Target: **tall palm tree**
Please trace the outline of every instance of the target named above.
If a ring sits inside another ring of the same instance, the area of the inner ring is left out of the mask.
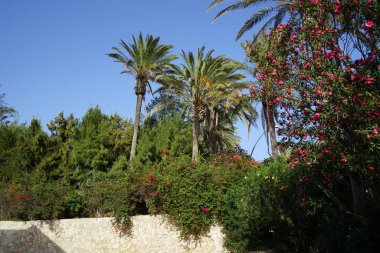
[[[226,112],[220,112],[214,111],[214,115],[210,110],[207,110],[206,116],[204,121],[202,125],[203,127],[203,138],[206,145],[206,149],[207,153],[216,153],[220,151],[225,147],[230,148],[235,148],[239,143],[239,137],[235,135],[235,130],[236,117],[230,113]],[[214,120],[210,117],[214,116]]]
[[[237,142],[233,137],[233,134],[235,129],[234,125],[237,119],[239,119],[247,125],[249,135],[251,125],[253,125],[257,116],[256,110],[252,107],[252,99],[247,95],[242,93],[243,90],[249,90],[249,85],[245,82],[241,82],[239,77],[227,78],[231,75],[228,73],[233,73],[239,70],[243,70],[245,66],[241,64],[232,61],[228,64],[233,66],[224,69],[226,76],[220,79],[221,83],[214,83],[213,88],[210,92],[210,96],[213,96],[212,104],[209,105],[204,123],[204,132],[207,150],[214,153],[220,151],[224,146],[231,147],[236,146]]]
[[[259,8],[261,3],[267,3],[270,5],[268,7],[260,9],[253,14],[244,24],[239,31],[236,37],[237,41],[240,37],[254,26],[258,24],[262,21],[266,21],[260,29],[260,31],[265,30],[273,25],[275,27],[282,22],[282,21],[291,10],[292,5],[297,1],[291,0],[237,0],[236,2],[230,5],[223,9],[214,17],[213,22],[223,15],[232,11],[243,9],[252,8]],[[225,0],[213,0],[211,4],[207,8],[208,10],[219,4],[225,2]],[[253,39],[256,40],[256,37]]]
[[[171,54],[172,45],[159,44],[160,37],[154,37],[151,35],[147,35],[144,39],[141,33],[137,39],[133,36],[133,42],[128,45],[121,39],[120,44],[125,51],[125,53],[115,47],[111,48],[117,53],[110,53],[107,55],[113,58],[118,62],[122,63],[124,70],[120,73],[126,73],[131,75],[136,79],[135,92],[137,98],[132,145],[131,149],[130,160],[135,156],[141,111],[142,101],[146,93],[147,86],[150,87],[150,81],[156,82],[162,75],[168,74],[172,69],[171,61],[178,59],[176,55]]]
[[[186,54],[183,50],[181,54],[184,64],[175,67],[175,75],[166,78],[164,86],[157,91],[176,96],[181,100],[183,107],[183,113],[188,116],[192,123],[193,131],[193,145],[192,160],[196,162],[198,160],[199,146],[199,139],[201,135],[201,126],[207,118],[214,116],[213,120],[207,121],[213,124],[219,120],[215,117],[217,110],[223,106],[223,99],[229,92],[236,91],[231,88],[227,89],[226,87],[231,87],[241,81],[245,76],[237,72],[241,69],[240,65],[224,56],[212,57],[213,49],[206,53],[204,47],[198,50],[196,55],[190,52]],[[158,103],[147,116],[148,117],[161,108],[163,108],[165,103]],[[229,103],[234,102],[230,98]],[[229,107],[230,111],[232,111],[232,106]]]
[[[271,152],[270,155],[275,158],[278,154],[278,150],[276,137],[275,124],[275,115],[274,117],[275,108],[272,107],[274,106],[269,105],[269,103],[267,99],[263,99],[261,100],[262,106],[262,115],[261,113],[262,125],[266,136],[266,140],[268,147],[268,154],[269,152],[269,144],[271,148]]]

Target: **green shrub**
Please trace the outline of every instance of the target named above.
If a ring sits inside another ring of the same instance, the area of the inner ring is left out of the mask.
[[[84,211],[85,206],[84,205],[84,197],[77,191],[79,190],[72,189],[64,196],[62,206],[63,204],[63,217],[68,218],[77,218],[82,216]]]
[[[4,184],[0,186],[0,200],[2,214],[0,219],[23,220],[52,220],[64,218],[82,217],[83,211],[84,206],[83,199],[73,187],[57,182],[50,182],[43,179],[37,181],[30,176],[26,176],[23,182],[15,184],[15,183]]]
[[[336,191],[343,192],[343,182],[329,181],[322,175],[323,169],[312,171],[308,168],[299,167],[295,170],[290,169],[285,158],[281,157],[275,160],[268,161],[253,170],[249,170],[244,179],[228,187],[222,198],[221,210],[218,219],[223,227],[223,231],[226,235],[225,246],[233,252],[245,252],[253,250],[273,249],[277,252],[378,252],[378,246],[375,242],[379,237],[375,229],[379,223],[378,215],[364,217],[356,216],[350,212],[345,203],[337,198]]]
[[[94,174],[92,180],[85,183],[81,186],[80,191],[84,197],[85,207],[86,211],[90,217],[100,217],[111,216],[115,217],[116,223],[121,231],[127,232],[131,226],[130,216],[132,215],[134,210],[133,206],[134,202],[131,199],[131,195],[133,191],[133,186],[129,183],[129,179],[126,172],[120,170],[116,170],[108,173],[100,172]]]
[[[68,218],[76,216],[79,216],[80,208],[79,206],[77,208],[77,212],[72,212],[75,210],[69,210],[70,208],[68,200],[69,200],[70,187],[59,183],[60,182],[47,182],[43,180],[37,181],[34,180],[27,176],[23,184],[13,185],[11,184],[2,191],[9,191],[3,195],[5,197],[4,201],[6,202],[4,206],[8,206],[10,210],[8,213],[8,218],[19,220],[53,220],[63,218]],[[78,202],[77,206],[82,204]],[[67,216],[72,215],[74,216]]]
[[[363,242],[365,242],[366,233],[362,233],[365,231],[365,220],[348,213],[342,213],[332,209],[322,215],[320,222],[315,228],[318,230],[318,234],[312,246],[314,252],[324,252],[328,253],[339,252],[345,252],[349,253],[360,252],[373,252],[364,250],[362,247]]]
[[[62,218],[64,210],[64,198],[68,193],[68,188],[58,183],[48,182],[42,182],[40,183],[31,184],[28,192],[30,192],[30,198],[26,198],[27,204],[27,212],[29,219],[34,220],[53,220],[57,219]]]
[[[137,154],[133,162],[133,167],[144,166],[149,166],[160,161],[167,156],[176,157],[182,155],[191,155],[192,149],[191,143],[192,139],[192,131],[191,126],[188,122],[184,122],[178,114],[172,117],[164,116],[161,121],[157,122],[155,125],[145,124],[141,131],[137,148]]]
[[[235,252],[245,252],[249,250],[264,248],[271,248],[274,244],[279,245],[283,244],[287,241],[289,234],[289,228],[293,225],[286,213],[282,209],[289,198],[284,198],[288,187],[287,180],[285,172],[287,168],[286,163],[282,160],[277,160],[267,165],[259,166],[245,175],[244,180],[239,181],[239,184],[234,185],[229,188],[223,198],[222,210],[220,214],[220,221],[223,226],[223,230],[226,235],[225,246]]]
[[[217,223],[217,219],[221,211],[222,198],[228,187],[235,184],[244,177],[248,170],[250,170],[257,165],[241,155],[226,151],[222,154],[213,155],[207,159],[196,164],[191,162],[190,156],[180,156],[175,158],[167,157],[159,163],[144,171],[143,178],[144,183],[149,194],[147,202],[150,213],[157,214],[157,213],[166,214],[169,220],[180,230],[182,238],[187,239],[197,239],[208,232],[212,224]]]
[[[196,240],[200,236],[208,232],[210,227],[214,221],[214,217],[220,202],[219,198],[221,189],[212,167],[201,163],[197,165],[192,164],[190,159],[188,157],[162,162],[157,166],[147,175],[148,179],[152,185],[148,204],[149,210],[153,213],[165,213],[172,222],[180,229],[182,237],[188,239],[193,235]]]
[[[1,183],[0,186],[0,220],[28,220],[26,209],[27,211],[26,203],[25,199],[29,196],[23,192],[21,184],[8,183],[10,184]]]

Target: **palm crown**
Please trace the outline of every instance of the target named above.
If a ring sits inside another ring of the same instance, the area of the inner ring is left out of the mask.
[[[137,39],[133,36],[133,43],[128,45],[122,39],[119,44],[124,48],[127,54],[126,54],[116,47],[111,48],[117,53],[111,53],[107,55],[113,58],[118,62],[122,63],[125,69],[120,73],[126,73],[132,75],[136,80],[136,85],[135,89],[136,95],[140,94],[145,95],[146,87],[150,81],[156,81],[159,77],[161,75],[165,74],[171,70],[172,66],[171,61],[177,59],[176,55],[171,54],[172,45],[159,44],[160,37],[155,38],[151,35],[147,35],[144,40],[143,37],[141,33]]]
[[[243,65],[223,56],[212,57],[213,50],[206,52],[204,47],[198,50],[196,55],[182,51],[181,57],[185,63],[180,66],[174,66],[174,75],[165,77],[161,81],[166,84],[157,91],[166,94],[177,96],[183,104],[183,113],[191,119],[193,126],[193,160],[197,160],[198,147],[199,137],[201,133],[201,123],[207,121],[204,125],[204,135],[211,138],[216,139],[216,134],[221,128],[221,122],[228,122],[233,124],[233,118],[244,109],[246,109],[250,106],[250,102],[241,102],[245,97],[239,96],[239,91],[248,87],[242,81],[245,76],[238,71],[243,69]],[[163,103],[159,103],[148,113],[148,117],[160,108],[164,108]],[[252,121],[254,117],[253,109],[244,111],[245,115],[252,115],[249,117],[244,117]],[[233,132],[233,128],[227,128],[230,130]],[[212,151],[216,149],[211,147]],[[227,134],[224,136],[232,136]],[[227,116],[230,117],[227,121]]]

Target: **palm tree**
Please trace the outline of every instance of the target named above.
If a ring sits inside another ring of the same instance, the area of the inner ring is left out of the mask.
[[[236,123],[236,117],[233,115],[226,113],[227,114],[216,112],[212,113],[208,109],[205,119],[203,123],[203,137],[206,145],[206,149],[207,153],[216,153],[220,151],[226,147],[231,149],[236,147],[239,143],[239,137],[235,135],[235,128],[234,124]],[[212,120],[210,116],[214,116],[214,120]]]
[[[151,35],[147,35],[144,40],[141,32],[137,40],[133,35],[133,43],[127,45],[122,39],[120,44],[126,53],[115,47],[111,48],[117,53],[109,53],[108,55],[116,60],[116,62],[121,62],[125,70],[120,73],[126,73],[131,75],[136,79],[135,92],[137,98],[132,145],[131,149],[130,160],[135,156],[141,111],[142,101],[146,93],[147,85],[150,89],[150,81],[156,82],[162,75],[164,75],[171,72],[172,66],[171,61],[177,59],[177,56],[171,54],[172,45],[159,44],[160,37],[154,37]]]
[[[239,31],[236,37],[236,41],[245,33],[260,22],[265,20],[264,25],[260,29],[258,34],[262,31],[264,31],[272,25],[275,27],[282,22],[286,16],[291,10],[291,8],[295,1],[289,0],[238,0],[238,1],[221,10],[218,14],[214,17],[213,22],[223,15],[232,11],[242,9],[260,7],[259,5],[264,2],[266,3],[270,3],[269,7],[264,8],[260,9],[253,14],[244,24]],[[208,10],[221,3],[226,0],[213,0],[211,4],[207,8]],[[253,39],[256,40],[256,37]]]
[[[269,152],[269,144],[270,142],[271,151],[270,155],[275,158],[278,154],[278,150],[276,137],[275,126],[275,121],[274,116],[275,108],[272,107],[274,106],[270,106],[268,100],[264,98],[262,100],[261,98],[262,108],[262,115],[261,113],[262,125],[266,136],[266,140],[268,147],[268,154]]]
[[[207,118],[209,123],[214,125],[210,127],[215,132],[213,128],[221,121],[219,116],[215,117],[220,110],[227,113],[226,109],[222,110],[223,102],[226,107],[227,101],[231,104],[229,110],[233,112],[232,99],[222,99],[233,91],[236,96],[237,85],[234,89],[232,87],[242,80],[245,76],[237,72],[241,69],[241,65],[224,56],[212,57],[213,50],[206,52],[203,46],[194,57],[192,52],[186,53],[183,50],[181,55],[184,61],[184,65],[175,67],[175,75],[164,78],[166,84],[157,91],[176,96],[181,100],[183,107],[183,114],[188,116],[192,123],[193,133],[193,143],[192,160],[198,162],[199,144],[199,139],[201,135],[201,127]],[[165,108],[165,102],[158,103],[147,115],[147,117],[151,116],[161,108]],[[224,131],[226,138],[232,136]],[[219,130],[223,129],[219,126]]]
[[[213,98],[211,106],[209,104],[204,123],[204,132],[207,150],[214,153],[220,151],[224,146],[231,147],[235,147],[238,141],[233,134],[235,129],[234,124],[238,118],[248,126],[248,135],[250,132],[250,128],[256,119],[257,115],[256,111],[252,106],[252,99],[247,95],[242,93],[243,90],[249,90],[249,84],[240,81],[239,77],[227,78],[233,76],[229,74],[244,69],[244,65],[230,61],[230,65],[232,62],[232,68],[225,68],[224,72],[226,76],[220,79],[222,83],[215,83],[213,88],[210,92],[210,94]]]

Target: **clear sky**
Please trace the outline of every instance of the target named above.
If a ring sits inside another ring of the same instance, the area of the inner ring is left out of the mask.
[[[239,43],[252,37],[251,31],[239,41],[235,41],[236,33],[253,10],[239,11],[224,16],[212,25],[212,19],[221,7],[205,12],[211,0],[148,0],[142,1],[120,0],[0,0],[0,93],[6,93],[5,101],[19,112],[19,122],[29,122],[33,117],[39,119],[45,125],[62,111],[67,115],[73,112],[76,117],[81,117],[92,106],[98,105],[105,114],[117,113],[126,118],[133,119],[136,99],[133,88],[134,80],[126,75],[120,75],[121,65],[107,56],[113,46],[117,46],[121,38],[127,42],[141,31],[144,35],[148,33],[160,37],[162,43],[174,45],[174,53],[179,54],[181,50],[193,51],[204,45],[209,49],[215,49],[215,55],[225,54],[236,60],[245,61],[245,55]],[[258,127],[251,130],[251,136],[248,140],[246,127],[238,123],[238,134],[241,138],[241,146],[250,152],[255,143],[263,132],[260,119],[257,123]],[[268,156],[265,140],[261,138],[253,155],[256,160],[261,160]]]

